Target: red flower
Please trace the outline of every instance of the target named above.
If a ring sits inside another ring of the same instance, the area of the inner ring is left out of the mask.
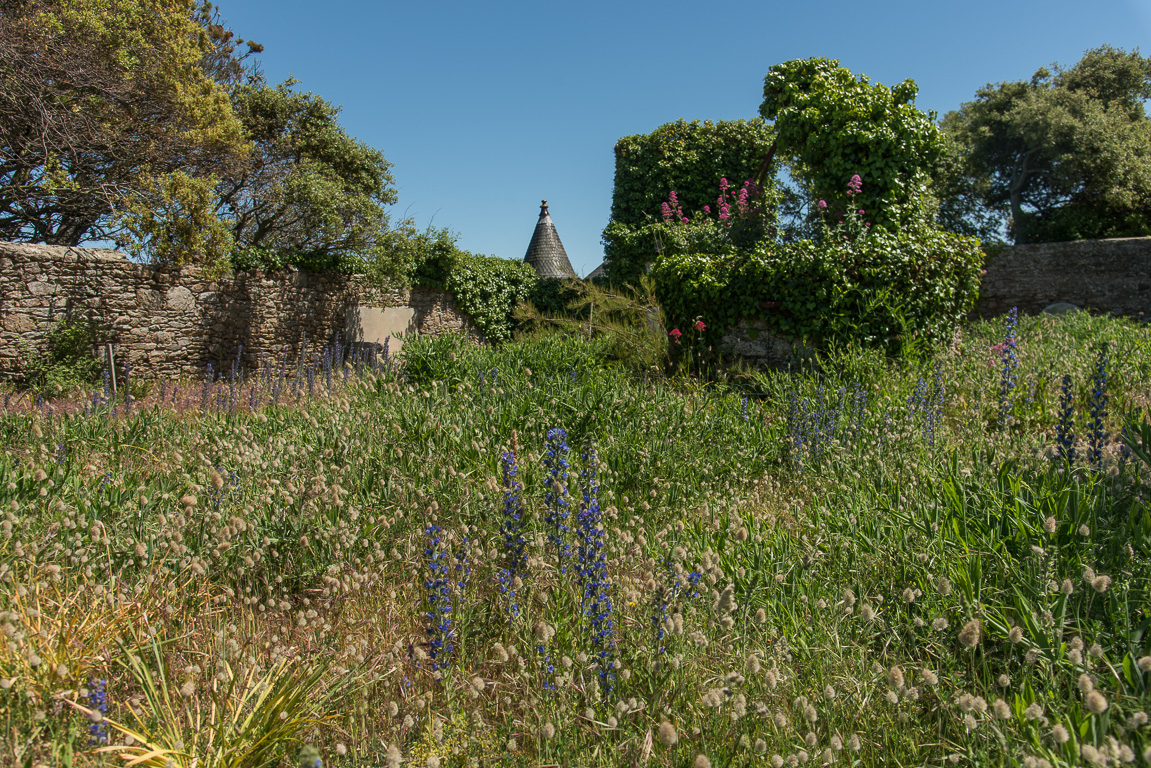
[[[682,332],[678,328],[670,331],[669,334],[673,341],[673,343],[678,343],[681,336],[682,336]]]
[[[706,328],[705,323],[701,320],[697,320],[694,325],[696,332],[703,332]]]

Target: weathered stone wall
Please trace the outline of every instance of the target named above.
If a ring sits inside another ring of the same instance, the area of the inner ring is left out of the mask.
[[[446,292],[419,288],[383,290],[369,286],[358,276],[288,270],[269,273],[246,271],[215,282],[207,280],[198,266],[175,269],[136,264],[117,251],[0,242],[0,378],[20,377],[21,343],[36,346],[52,322],[67,312],[91,319],[99,330],[101,342],[113,342],[118,364],[126,358],[135,375],[151,378],[203,375],[209,362],[219,371],[227,371],[242,344],[242,364],[249,371],[257,369],[261,352],[278,365],[283,358],[292,369],[302,351],[307,359],[335,341],[348,342],[358,329],[349,327],[358,307],[411,307],[411,326],[421,335],[461,330],[480,338]]]
[[[1024,245],[1005,248],[1001,253],[988,260],[976,314],[984,318],[1004,314],[1015,305],[1024,314],[1037,314],[1050,304],[1066,302],[1086,309],[1151,321],[1151,237]]]
[[[726,331],[721,337],[718,344],[718,350],[721,356],[728,359],[738,359],[754,366],[779,367],[788,367],[801,360],[809,358],[814,352],[800,342],[777,335],[769,330],[765,321],[757,319],[741,319],[736,325]]]

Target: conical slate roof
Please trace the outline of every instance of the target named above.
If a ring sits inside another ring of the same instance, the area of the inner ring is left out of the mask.
[[[548,211],[547,201],[543,199],[538,221],[524,259],[525,263],[533,267],[539,278],[578,278],[571,264]]]
[[[605,265],[602,263],[595,268],[592,272],[585,277],[585,280],[590,280],[606,278]]]

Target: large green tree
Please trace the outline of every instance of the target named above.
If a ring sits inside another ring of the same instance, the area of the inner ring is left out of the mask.
[[[397,200],[389,163],[380,152],[348,135],[336,120],[340,109],[311,93],[295,93],[291,79],[273,88],[258,80],[239,85],[232,93],[233,107],[255,149],[239,173],[224,174],[216,186],[218,216],[228,224],[237,246],[324,256],[357,256],[369,260],[387,230],[388,218],[383,207]]]
[[[71,245],[87,240],[132,238],[134,229],[114,214],[124,200],[175,196],[184,206],[209,203],[202,194],[203,180],[232,170],[250,149],[224,86],[214,78],[224,64],[218,39],[206,25],[212,9],[189,0],[9,0],[0,7],[0,238]]]
[[[977,91],[975,99],[943,117],[942,127],[956,149],[954,163],[937,180],[943,223],[957,230],[1006,229],[1017,243],[1146,235],[1151,233],[1151,126],[1142,103],[1151,96],[1151,58],[1105,46],[1088,51],[1073,68],[1039,69],[1029,82],[1019,81],[988,85]]]
[[[944,153],[944,143],[932,115],[924,114],[913,105],[918,88],[910,78],[890,88],[853,74],[833,59],[813,58],[788,61],[771,67],[766,77],[760,114],[774,123],[779,149],[791,162],[792,173],[814,200],[823,200],[835,212],[851,207],[864,209],[873,225],[895,231],[924,217],[923,199],[932,170]],[[861,176],[862,190],[849,201],[847,184],[856,175]]]

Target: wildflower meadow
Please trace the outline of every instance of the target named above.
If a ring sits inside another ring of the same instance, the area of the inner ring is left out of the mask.
[[[138,382],[118,371],[117,387],[50,397],[8,389],[0,395],[0,765],[219,768],[423,766],[1103,766],[1151,765],[1151,327],[1085,313],[1028,317],[1015,314],[965,326],[949,346],[908,362],[856,347],[836,348],[795,369],[667,377],[610,363],[607,341],[552,333],[489,348],[456,336],[407,339],[401,359],[355,357],[333,344],[294,372],[271,360],[257,372],[234,367],[193,381]]]

